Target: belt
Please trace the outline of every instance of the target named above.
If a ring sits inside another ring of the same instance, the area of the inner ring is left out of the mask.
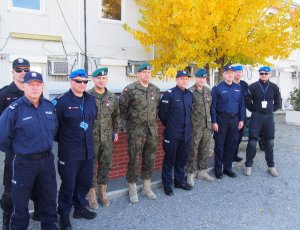
[[[218,116],[226,118],[233,118],[239,116],[236,114],[232,114],[222,113],[218,113]]]
[[[28,159],[38,160],[43,159],[49,156],[50,154],[50,152],[41,152],[43,153],[33,154],[17,154],[17,155],[22,157]]]

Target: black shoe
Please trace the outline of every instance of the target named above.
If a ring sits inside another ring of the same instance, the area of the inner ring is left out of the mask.
[[[39,212],[35,211],[34,211],[31,216],[31,219],[35,221],[40,221],[40,217]]]
[[[60,229],[63,230],[72,230],[72,229],[69,217],[67,216],[60,216],[60,222],[59,220],[60,225]]]
[[[97,214],[94,212],[90,211],[86,208],[82,209],[75,209],[73,215],[74,218],[77,219],[82,218],[90,220],[96,218]]]
[[[233,178],[237,177],[236,173],[235,173],[231,170],[224,170],[223,173],[228,176],[232,178]]]
[[[223,173],[221,172],[216,172],[215,170],[215,177],[218,179],[222,179],[223,177]]]
[[[170,186],[165,186],[163,187],[164,189],[165,194],[169,196],[173,196],[174,195],[173,190]]]
[[[234,156],[233,162],[240,162],[244,159],[238,156]]]
[[[185,182],[183,183],[179,184],[181,183],[175,183],[175,188],[179,188],[185,190],[191,190],[194,188]]]
[[[5,213],[4,211],[3,216],[3,230],[9,230],[10,228],[9,227],[11,214],[9,213]]]

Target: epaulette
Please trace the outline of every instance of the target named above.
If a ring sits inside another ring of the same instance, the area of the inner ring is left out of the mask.
[[[8,85],[5,86],[0,89],[0,92],[10,86]]]
[[[172,89],[168,89],[167,92],[171,93],[172,91]]]
[[[57,100],[61,99],[66,93],[64,93],[60,95],[53,99],[51,102],[53,105],[54,107],[57,103]]]
[[[11,110],[14,110],[18,105],[22,103],[22,100],[18,100],[18,102],[13,102],[13,103],[9,105],[9,109]]]

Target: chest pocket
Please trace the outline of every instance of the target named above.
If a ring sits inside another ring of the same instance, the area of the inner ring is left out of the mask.
[[[239,102],[241,98],[241,92],[239,91],[234,91],[234,97],[233,95],[234,101]]]
[[[25,137],[30,137],[36,135],[38,135],[39,131],[38,126],[40,125],[35,123],[38,122],[33,116],[26,116],[22,118],[21,117],[20,125],[21,129],[20,129],[22,134]]]

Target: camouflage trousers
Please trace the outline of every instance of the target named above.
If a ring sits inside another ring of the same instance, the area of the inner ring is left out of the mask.
[[[126,178],[129,183],[136,183],[138,179],[139,175],[139,167],[138,169],[139,162],[139,158],[142,158],[141,179],[151,179],[155,158],[158,139],[157,134],[157,130],[155,134],[151,133],[148,127],[138,127],[136,128],[131,128],[127,130],[128,146],[128,153],[129,159],[127,173]]]
[[[112,156],[113,146],[111,141],[110,140],[108,141],[94,142],[94,152],[95,160],[94,158],[93,177],[93,187],[97,187],[98,184],[104,184],[106,185],[108,181],[109,175],[112,165]]]
[[[202,170],[207,169],[207,164],[206,162],[210,155],[210,146],[211,134],[210,129],[206,128],[201,129],[194,132],[192,130],[192,137],[190,143],[190,151],[188,159],[185,166],[185,169],[187,173],[193,173],[196,167],[197,170]]]

